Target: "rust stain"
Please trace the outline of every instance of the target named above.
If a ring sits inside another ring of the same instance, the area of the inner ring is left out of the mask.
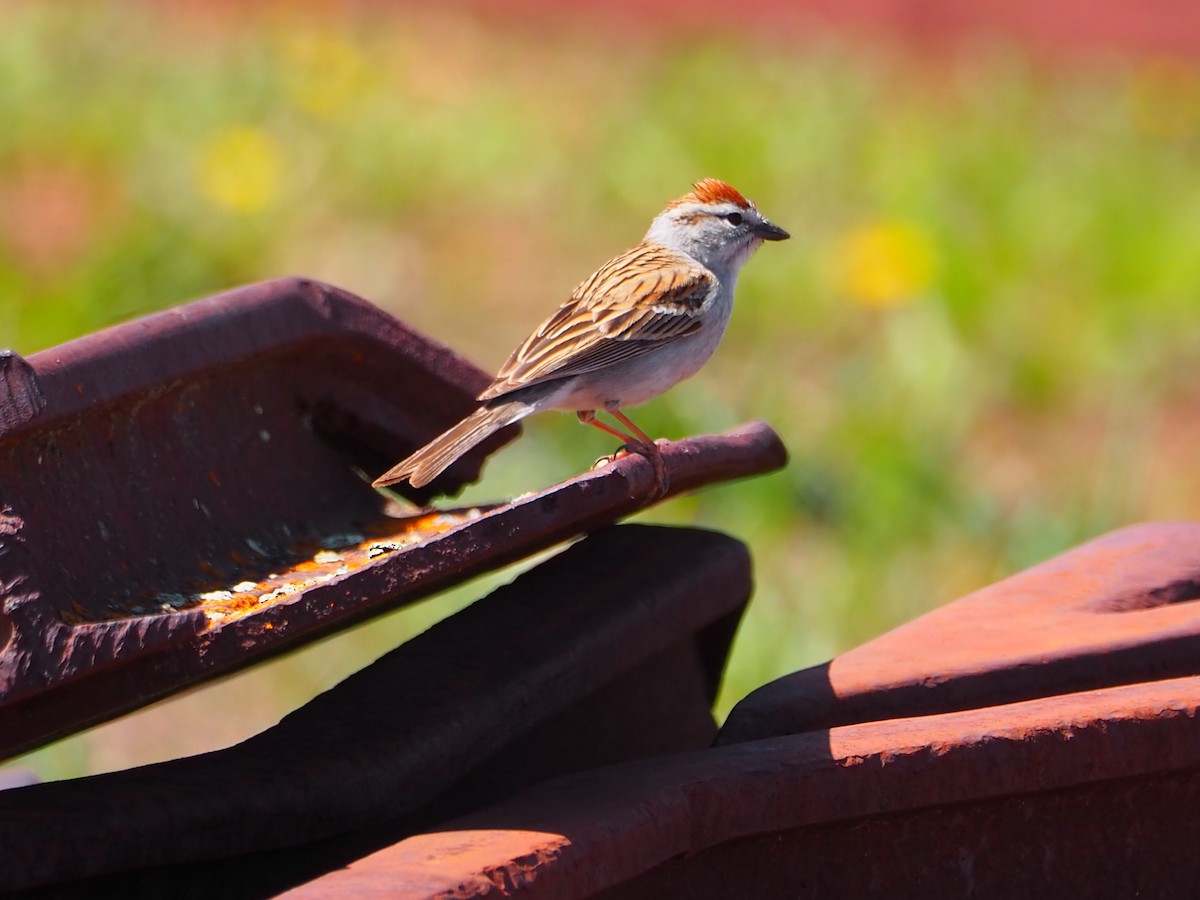
[[[246,541],[255,554],[255,560],[234,550],[229,554],[237,566],[232,576],[216,577],[217,567],[208,559],[200,559],[198,567],[210,577],[198,579],[176,588],[148,594],[108,610],[104,615],[91,614],[78,603],[71,603],[71,611],[61,611],[62,621],[74,625],[100,621],[118,621],[130,618],[167,615],[201,608],[211,624],[243,618],[299,595],[311,588],[335,580],[368,567],[389,554],[412,547],[482,516],[482,508],[471,507],[398,518],[384,518],[363,528],[361,532],[344,532],[327,535],[321,539],[296,543],[276,554],[252,538]]]

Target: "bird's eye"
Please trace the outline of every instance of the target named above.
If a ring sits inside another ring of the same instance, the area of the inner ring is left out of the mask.
[[[735,212],[730,212],[723,217],[733,226],[738,226],[742,224],[743,220],[742,214]]]

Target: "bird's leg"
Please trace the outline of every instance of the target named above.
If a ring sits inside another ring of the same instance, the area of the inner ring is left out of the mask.
[[[670,483],[665,464],[658,444],[643,431],[627,416],[617,408],[607,409],[610,414],[639,438],[639,444],[644,449],[643,454],[651,461],[655,473],[657,493],[658,498],[669,492]]]
[[[579,421],[597,428],[623,441],[623,447],[610,457],[602,457],[597,463],[610,462],[620,457],[622,451],[628,452],[632,450],[639,452],[650,461],[654,469],[656,484],[656,497],[664,496],[669,490],[670,482],[660,450],[656,443],[626,416],[616,409],[609,409],[609,413],[632,431],[633,435],[623,432],[596,419],[594,410],[577,411]]]
[[[579,410],[576,416],[581,423],[593,426],[622,441],[623,445],[628,446],[640,445],[642,441],[638,438],[623,432],[597,419],[594,410]]]
[[[610,414],[639,438],[638,443],[640,443],[649,449],[657,449],[656,442],[644,432],[627,416],[618,409],[616,408],[607,410]]]

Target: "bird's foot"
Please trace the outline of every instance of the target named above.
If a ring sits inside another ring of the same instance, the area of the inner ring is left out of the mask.
[[[618,448],[614,453],[599,457],[592,465],[592,470],[603,468],[624,457],[636,452],[641,452],[642,448],[639,445],[627,443]]]
[[[670,491],[670,481],[660,447],[666,445],[666,441],[651,444],[643,453],[652,463],[655,475],[655,490],[651,499],[658,500],[665,496]]]
[[[592,468],[594,470],[602,468],[611,464],[617,460],[634,453],[642,456],[650,461],[654,469],[655,477],[655,486],[651,499],[656,500],[666,495],[670,488],[670,481],[660,447],[665,446],[670,442],[661,440],[649,445],[644,445],[640,443],[628,443],[621,446],[612,454],[601,457],[594,462]]]

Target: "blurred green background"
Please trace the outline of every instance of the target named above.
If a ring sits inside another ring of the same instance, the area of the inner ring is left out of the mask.
[[[121,320],[242,283],[292,273],[325,279],[370,299],[491,370],[589,271],[639,238],[660,205],[710,174],[731,181],[795,237],[762,250],[743,273],[734,320],[721,351],[700,375],[634,415],[650,433],[678,437],[764,417],[781,433],[794,454],[787,472],[675,500],[642,518],[728,530],[753,546],[759,588],[736,644],[718,713],[766,679],[821,661],[928,610],[1112,528],[1145,519],[1194,517],[1200,504],[1197,288],[1200,283],[1200,73],[1176,59],[1112,53],[1032,59],[1018,44],[979,39],[938,55],[827,32],[788,33],[509,22],[461,8],[215,7],[0,2],[0,343],[26,354]],[[56,744],[18,762],[49,778],[100,771],[225,745],[253,732],[511,574],[510,570],[234,678]],[[522,440],[499,454],[467,499],[514,495],[577,473],[612,446],[565,415],[532,419]]]

